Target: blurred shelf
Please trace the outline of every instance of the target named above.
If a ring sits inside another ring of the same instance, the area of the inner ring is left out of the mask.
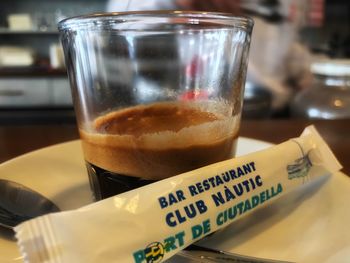
[[[41,124],[64,123],[69,123],[74,124],[76,121],[75,115],[73,107],[45,107],[37,108],[33,107],[13,109],[3,108],[0,107],[0,125],[32,124]]]
[[[48,77],[52,76],[61,77],[66,77],[67,73],[66,69],[55,69],[44,67],[36,66],[32,66],[34,67],[0,67],[0,77]]]
[[[0,29],[0,35],[57,35],[58,37],[59,32],[56,30],[41,31],[37,30],[14,30],[4,29]]]

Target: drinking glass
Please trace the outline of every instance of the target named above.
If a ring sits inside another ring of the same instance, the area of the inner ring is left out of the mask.
[[[250,40],[253,23],[251,19],[221,13],[166,11],[136,12],[95,14],[66,19],[59,23],[60,35],[64,50],[78,126],[91,187],[96,200],[112,196],[153,182],[232,157],[235,151],[240,122]]]

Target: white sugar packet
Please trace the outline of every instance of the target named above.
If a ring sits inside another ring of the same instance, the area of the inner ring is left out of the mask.
[[[72,262],[106,262],[133,262],[137,263],[160,262],[169,258],[189,245],[207,235],[224,227],[245,215],[268,204],[293,189],[317,178],[340,170],[341,166],[327,145],[313,126],[308,126],[301,136],[264,150],[211,165],[166,179],[98,202],[75,210],[46,215],[23,223],[15,228],[18,244],[26,262],[47,262],[51,263]]]

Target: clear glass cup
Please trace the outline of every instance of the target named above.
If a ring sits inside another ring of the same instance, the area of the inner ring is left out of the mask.
[[[340,59],[328,59],[326,60],[316,62],[311,65],[311,71],[313,74],[313,81],[310,87],[301,91],[296,95],[291,104],[291,110],[292,116],[299,118],[318,119],[350,119],[350,60]]]
[[[253,23],[250,18],[236,17],[228,14],[172,11],[134,12],[87,15],[64,20],[59,23],[60,35],[64,50],[78,125],[91,186],[96,200],[98,200],[130,190],[152,182],[230,158],[235,150],[239,127],[250,40]]]

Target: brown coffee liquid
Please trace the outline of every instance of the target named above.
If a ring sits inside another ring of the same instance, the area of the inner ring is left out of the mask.
[[[230,158],[235,149],[235,145],[238,129],[238,120],[234,117],[228,117],[220,112],[221,107],[213,107],[209,105],[192,104],[188,103],[163,102],[154,104],[137,106],[109,113],[96,119],[91,132],[81,129],[80,131],[84,153],[90,178],[90,183],[97,200],[109,197],[150,183],[159,180]]]

